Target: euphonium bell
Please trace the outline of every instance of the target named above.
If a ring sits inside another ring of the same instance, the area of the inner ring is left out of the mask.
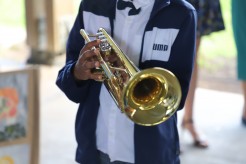
[[[126,55],[122,51],[117,45],[108,33],[101,27],[96,35],[88,35],[82,28],[80,31],[81,34],[88,43],[90,41],[89,37],[95,37],[101,40],[99,47],[100,51],[100,55],[98,57],[101,67],[105,77],[103,80],[103,82],[106,87],[117,105],[121,111],[127,115],[131,120],[137,124],[145,126],[151,126],[159,124],[167,120],[175,113],[179,106],[181,99],[181,89],[180,84],[175,75],[171,72],[165,69],[161,68],[151,68],[140,71]],[[107,62],[104,60],[106,56],[110,57],[112,54],[114,58],[113,62]]]

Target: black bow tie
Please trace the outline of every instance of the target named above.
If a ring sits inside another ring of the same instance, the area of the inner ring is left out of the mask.
[[[132,2],[127,1],[127,2],[122,0],[118,0],[117,7],[118,10],[123,10],[128,7],[131,8],[128,14],[129,16],[134,15],[136,15],[140,13],[141,9],[142,8],[136,9]]]

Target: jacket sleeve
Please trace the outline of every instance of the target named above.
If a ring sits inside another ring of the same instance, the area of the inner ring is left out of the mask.
[[[84,101],[85,98],[87,94],[89,86],[90,86],[91,80],[81,81],[80,82],[76,81],[75,80],[73,74],[73,69],[76,62],[79,56],[80,51],[82,47],[83,47],[85,43],[83,38],[80,34],[80,29],[84,27],[83,22],[83,1],[80,5],[78,14],[77,15],[76,19],[72,28],[70,32],[69,37],[67,42],[66,53],[66,61],[65,65],[58,73],[56,84],[65,94],[71,101],[78,103]]]
[[[194,61],[195,57],[196,37],[197,15],[195,10],[189,10],[189,14],[186,15],[188,15],[184,20],[182,24],[182,28],[181,28],[176,40],[175,40],[174,44],[172,48],[172,53],[173,53],[175,57],[172,62],[175,67],[174,72],[173,72],[177,77],[180,83],[182,90],[182,97],[179,109],[183,109],[185,101],[188,93],[190,81],[193,69]]]

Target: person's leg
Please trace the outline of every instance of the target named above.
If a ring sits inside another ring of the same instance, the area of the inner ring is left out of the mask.
[[[200,40],[197,40],[197,44],[196,55],[194,66],[193,73],[191,78],[189,90],[185,104],[185,110],[183,118],[183,121],[189,120],[193,118],[193,106],[195,94],[195,92],[197,84],[198,68],[198,63],[197,59],[198,49],[200,44]]]
[[[198,51],[200,46],[200,42],[201,40],[199,37],[197,40],[196,57],[194,65],[194,68],[190,84],[190,86],[186,101],[185,106],[183,119],[182,124],[182,128],[187,129],[190,133],[194,141],[194,146],[201,148],[205,148],[209,146],[208,145],[207,142],[201,140],[197,131],[194,125],[193,120],[193,109],[195,96],[196,86],[197,88],[198,70]]]
[[[242,121],[243,125],[245,125],[246,127],[246,81],[242,81],[242,86],[244,98],[243,112],[242,115]]]

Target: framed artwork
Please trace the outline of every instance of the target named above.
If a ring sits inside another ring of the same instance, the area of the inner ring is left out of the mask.
[[[38,164],[39,144],[39,68],[34,66],[10,71],[0,71],[0,164]]]

